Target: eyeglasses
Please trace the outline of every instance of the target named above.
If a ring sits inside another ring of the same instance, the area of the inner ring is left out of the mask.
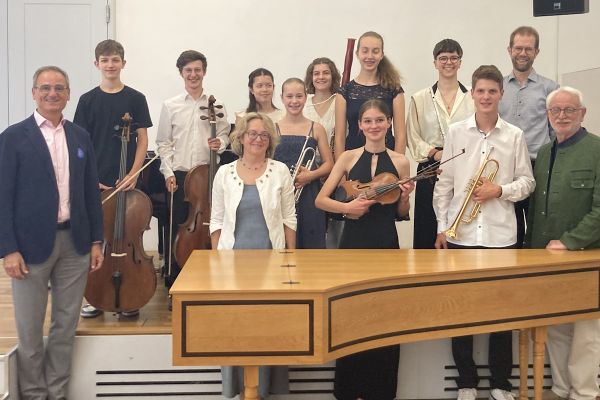
[[[514,53],[518,54],[524,51],[527,54],[533,54],[535,50],[535,48],[529,47],[523,47],[520,46],[516,47],[511,47],[511,49]]]
[[[443,64],[450,62],[450,63],[454,64],[461,60],[461,57],[455,56],[449,56],[451,57],[445,56],[441,56],[437,58],[437,62],[438,61]]]
[[[45,84],[43,85],[33,87],[37,89],[38,89],[40,93],[45,94],[49,94],[53,88],[57,94],[62,94],[69,89],[69,88],[63,85],[53,85],[55,86]]]
[[[561,108],[557,107],[553,107],[546,110],[553,116],[559,116],[564,111],[565,115],[570,116],[583,108],[575,108],[571,107]]]
[[[250,131],[246,132],[246,134],[250,139],[250,140],[254,141],[258,139],[259,137],[261,140],[262,141],[266,141],[270,140],[270,136],[268,133],[262,132],[264,133],[259,133],[255,131]]]

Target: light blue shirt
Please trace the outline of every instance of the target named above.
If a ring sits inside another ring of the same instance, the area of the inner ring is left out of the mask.
[[[560,86],[557,83],[536,73],[535,70],[532,70],[525,85],[521,87],[520,83],[512,71],[508,76],[504,77],[504,93],[499,106],[499,113],[502,119],[518,127],[523,131],[529,154],[532,160],[536,159],[539,148],[553,139],[554,134],[550,127],[546,111],[546,99],[549,94]]]

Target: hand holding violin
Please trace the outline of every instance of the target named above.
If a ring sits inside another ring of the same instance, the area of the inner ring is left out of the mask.
[[[372,200],[367,199],[362,196],[360,196],[349,202],[344,204],[344,214],[346,218],[353,219],[358,219],[362,216],[368,212],[370,207],[378,201]]]
[[[408,180],[406,182],[400,181],[398,184],[399,189],[400,187],[401,192],[400,201],[403,202],[407,202],[409,201],[410,193],[414,190],[415,186],[414,181],[409,178],[405,178]]]

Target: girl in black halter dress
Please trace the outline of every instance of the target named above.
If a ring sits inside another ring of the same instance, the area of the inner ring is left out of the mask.
[[[316,200],[316,206],[330,212],[346,214],[346,221],[341,239],[340,248],[376,249],[381,248],[400,248],[394,222],[399,218],[407,216],[409,212],[409,194],[415,188],[412,182],[401,185],[402,193],[397,203],[382,205],[372,200],[359,198],[347,203],[335,201],[330,197],[342,178],[364,182],[370,182],[378,174],[388,172],[400,177],[409,177],[409,162],[403,155],[385,148],[385,137],[390,124],[390,110],[383,101],[375,99],[364,103],[359,112],[359,124],[366,137],[365,147],[347,151],[340,156]],[[347,356],[337,360],[334,387],[334,394],[337,400],[393,400],[396,394],[399,357],[399,346],[388,346]]]

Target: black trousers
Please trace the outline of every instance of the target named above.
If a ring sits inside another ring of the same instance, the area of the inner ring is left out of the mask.
[[[489,338],[488,363],[491,376],[489,382],[491,389],[500,389],[509,391],[513,388],[509,380],[512,370],[512,331],[490,333]],[[464,388],[477,388],[479,381],[479,377],[476,365],[473,359],[473,335],[457,337],[452,338],[452,353],[459,375],[456,382],[459,389]],[[480,246],[464,246],[448,243],[448,249],[482,249],[487,248]],[[512,245],[504,248],[516,248],[516,245]]]
[[[415,191],[415,205],[413,231],[413,249],[431,249],[435,248],[435,242],[437,235],[437,221],[432,204],[433,194],[436,180],[435,176],[434,178],[417,181]],[[417,174],[432,164],[432,162],[428,162],[419,163],[417,169]]]
[[[171,205],[171,194],[167,192],[167,204],[170,212],[171,207],[173,211],[172,239],[169,243],[169,234],[168,230],[169,224],[167,221],[165,236],[166,236],[164,258],[165,264],[164,268],[165,282],[165,286],[170,288],[181,270],[181,268],[176,261],[172,249],[178,230],[179,225],[184,223],[187,217],[189,205],[185,200],[184,183],[187,172],[185,171],[174,171],[177,188],[173,195],[173,201]],[[171,268],[169,274],[169,261],[171,261]]]
[[[526,222],[528,214],[529,204],[529,196],[527,198],[517,202],[514,204],[516,217],[517,227],[517,239],[516,248],[521,249],[524,243],[526,228]],[[531,160],[532,170],[535,165],[535,160]]]

